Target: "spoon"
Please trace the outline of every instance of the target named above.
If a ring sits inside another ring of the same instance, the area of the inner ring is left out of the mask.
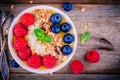
[[[0,56],[1,60],[0,58],[1,65],[0,63],[1,67],[1,71],[3,79],[4,80],[8,80],[9,78],[9,69],[6,56],[4,49],[6,41],[5,35],[6,37],[8,35],[8,31],[11,24],[15,17],[13,14],[11,14],[7,17],[6,18],[1,27],[3,40],[3,44],[1,48],[2,48],[1,51],[1,58]]]
[[[5,46],[6,40],[5,36],[9,35],[8,34],[8,31],[13,20],[14,20],[15,16],[12,14],[11,14],[7,16],[3,23],[1,27],[1,32],[3,39],[3,43],[1,49],[1,53],[3,51]],[[0,55],[1,55],[1,54],[0,53]]]
[[[4,22],[6,16],[2,9],[0,9],[0,27],[1,27],[3,22]],[[0,50],[3,42],[2,41],[2,31],[0,29],[0,45],[1,43]]]
[[[0,10],[0,27],[1,27],[3,22],[4,22],[6,16],[3,10],[1,8]],[[2,37],[2,30],[0,28],[0,50],[1,48],[0,54],[1,54],[3,42]],[[0,65],[0,70],[1,68],[1,67]],[[0,57],[1,59],[1,55]],[[1,61],[0,63],[1,64]]]
[[[3,21],[4,21],[6,16],[2,9],[0,9],[0,25],[2,25]]]

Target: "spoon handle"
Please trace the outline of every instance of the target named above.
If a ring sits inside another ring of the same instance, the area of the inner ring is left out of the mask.
[[[2,37],[0,33],[1,43],[1,52],[0,57],[2,53],[2,52],[4,49],[6,42],[5,36],[3,36],[3,41],[1,37]]]
[[[0,35],[0,50],[1,48],[0,53],[1,53],[2,49],[2,41],[3,43],[1,32]],[[1,55],[1,54],[0,54],[0,55]]]
[[[3,39],[1,39],[2,45],[1,46],[0,59],[0,68],[3,80],[9,80],[9,67],[7,61],[6,54],[4,50],[5,45],[6,41],[5,36],[3,34]]]
[[[1,72],[3,79],[4,80],[9,80],[9,69],[6,56],[5,52],[4,50],[1,54],[0,59],[1,63],[0,61],[1,65]]]

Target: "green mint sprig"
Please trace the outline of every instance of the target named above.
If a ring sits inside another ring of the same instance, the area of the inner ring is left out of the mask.
[[[46,43],[51,43],[52,41],[52,39],[50,35],[46,34],[45,34],[44,30],[37,28],[39,29],[34,29],[34,33],[37,38],[38,42],[40,40],[42,40]]]

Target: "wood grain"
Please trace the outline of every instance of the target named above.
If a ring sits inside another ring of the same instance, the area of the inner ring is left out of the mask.
[[[34,4],[37,4],[35,3],[40,4],[62,4],[66,2],[76,3],[79,4],[77,3],[84,4],[120,4],[120,0],[0,0],[1,3],[13,3],[11,4],[15,3],[19,4],[17,3],[22,4],[27,3],[27,4],[31,2],[29,1],[33,1]]]
[[[120,80],[120,76],[115,74],[86,74],[88,75],[84,74],[55,74],[51,75],[49,74],[45,75],[33,74],[10,74],[10,80],[34,80],[32,79],[39,80]]]
[[[43,75],[45,76],[39,75],[33,74],[27,71],[20,67],[18,68],[12,68],[10,64],[10,62],[13,58],[11,56],[9,52],[8,52],[7,56],[8,55],[10,70],[11,80],[17,80],[15,79],[19,78],[19,80],[26,80],[29,76],[29,80],[31,80],[36,77],[39,77],[35,79],[38,80],[42,79],[41,80],[45,77],[46,77],[46,80],[49,80],[53,78],[55,80],[67,80],[68,76],[71,77],[70,80],[93,80],[106,80],[108,79],[113,80],[113,78],[115,78],[114,80],[120,80],[120,77],[114,74],[110,74],[110,73],[114,73],[119,74],[120,72],[120,30],[120,5],[109,5],[93,4],[95,5],[89,4],[73,4],[73,10],[69,12],[65,12],[62,8],[62,4],[46,4],[52,6],[53,6],[63,11],[64,12],[72,19],[75,26],[77,30],[78,40],[77,50],[76,51],[74,56],[68,65],[67,65],[63,68],[60,70],[56,72],[55,71],[53,77],[52,77],[48,75]],[[10,11],[15,15],[17,16],[23,10],[36,5],[41,5],[39,4],[12,4],[16,7],[14,9],[10,9],[11,4],[0,4],[0,8],[2,8],[7,14]],[[76,59],[80,60],[85,64],[85,68],[82,74],[77,75],[73,75],[70,69],[70,65],[71,61],[75,60]],[[101,58],[99,62],[94,64],[87,61],[84,58],[87,51],[93,49],[97,49],[100,53]],[[87,42],[83,44],[80,43],[79,40],[81,33],[85,32],[83,31],[90,31],[91,33],[91,39]],[[110,50],[98,49],[98,47],[103,47],[110,48],[111,46],[107,43],[100,40],[102,38],[104,38],[111,43],[114,48],[114,50],[108,51]],[[81,8],[82,9],[85,8],[85,12],[81,12]],[[99,73],[109,73],[109,75],[105,75]],[[85,26],[88,26],[87,30],[86,28],[85,30]],[[63,76],[65,76],[65,79],[62,79]],[[91,25],[88,25],[88,23],[91,23]],[[100,75],[96,75],[98,72]],[[84,75],[87,74],[86,76]],[[93,74],[90,74],[91,73]],[[58,75],[59,74],[61,75]],[[24,76],[25,75],[27,76]]]

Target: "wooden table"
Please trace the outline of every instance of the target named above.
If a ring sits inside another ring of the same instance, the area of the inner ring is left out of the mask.
[[[80,74],[72,74],[71,70],[70,69],[70,63],[60,70],[56,72],[53,73],[53,75],[49,74],[43,74],[45,75],[38,74],[34,74],[27,71],[20,67],[19,68],[15,68],[11,67],[10,62],[13,59],[10,54],[7,47],[6,48],[6,49],[8,53],[7,55],[9,63],[10,71],[10,80],[56,80],[120,80],[120,74],[119,76],[120,70],[120,6],[120,2],[119,0],[115,2],[114,0],[109,0],[107,3],[107,0],[70,0],[70,2],[74,3],[73,6],[73,10],[69,12],[64,11],[62,7],[63,3],[69,1],[67,0],[58,0],[60,1],[54,0],[50,0],[52,1],[46,0],[34,0],[31,4],[29,0],[24,1],[26,0],[1,0],[0,7],[1,8],[8,14],[10,11],[17,16],[21,11],[29,7],[31,7],[37,5],[46,5],[53,6],[61,10],[67,14],[72,20],[76,27],[78,36],[78,42],[77,49],[74,56],[71,61],[76,59],[80,60],[85,64],[85,68],[83,72]],[[87,51],[92,49],[97,49],[100,53],[101,58],[100,59],[99,63],[90,63],[87,61],[84,58]],[[91,33],[91,37],[89,41],[83,44],[80,43],[79,40],[81,33],[85,32],[86,31],[90,31]],[[102,38],[103,38],[110,42],[112,44],[110,44],[103,40],[99,40]],[[11,4],[14,8],[12,10],[11,8]],[[2,77],[0,77],[0,80],[2,80]],[[102,48],[104,49],[99,49]]]

